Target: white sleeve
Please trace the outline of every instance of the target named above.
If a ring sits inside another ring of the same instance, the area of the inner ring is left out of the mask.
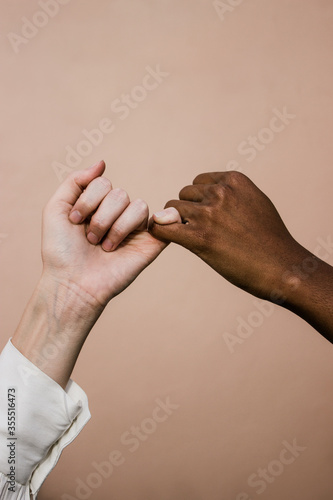
[[[42,484],[57,462],[63,449],[74,440],[90,418],[87,396],[81,388],[71,379],[64,390],[52,379],[38,368],[17,350],[9,340],[0,356],[0,498],[4,500],[30,500],[30,492],[34,500]]]

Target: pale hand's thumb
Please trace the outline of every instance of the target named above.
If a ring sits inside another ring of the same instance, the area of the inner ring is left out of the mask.
[[[184,226],[180,215],[177,209],[173,207],[169,207],[159,212],[155,212],[151,218],[149,222],[149,232],[157,239],[159,239],[167,243],[173,242],[181,244],[182,237],[181,237]]]

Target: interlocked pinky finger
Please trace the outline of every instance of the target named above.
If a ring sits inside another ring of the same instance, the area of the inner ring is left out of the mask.
[[[128,206],[114,223],[108,232],[102,244],[102,248],[106,251],[114,251],[120,243],[131,233],[136,230],[147,230],[149,210],[146,202],[140,199],[137,199],[129,204]]]

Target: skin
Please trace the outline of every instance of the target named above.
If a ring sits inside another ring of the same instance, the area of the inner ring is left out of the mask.
[[[123,189],[113,189],[110,181],[102,176],[106,168],[103,161],[88,169],[74,172],[61,184],[44,209],[42,224],[42,249],[43,271],[35,289],[12,339],[13,345],[32,362],[58,383],[61,387],[65,388],[80,351],[88,334],[110,300],[123,291],[158,255],[165,248],[166,244],[152,236],[147,229],[148,217],[148,205],[142,200],[131,201]],[[170,222],[180,221],[178,211],[174,210],[169,214]],[[74,213],[80,211],[80,218]],[[92,232],[97,238],[91,237]]]
[[[333,268],[300,245],[290,234],[273,204],[265,194],[259,190],[251,180],[240,172],[203,173],[195,178],[192,185],[184,187],[179,194],[179,200],[171,200],[165,205],[166,210],[155,214],[150,221],[149,228],[152,235],[167,243],[174,242],[186,248],[197,255],[222,276],[235,285],[256,296],[278,304],[294,312],[309,323],[331,342],[333,342]],[[182,222],[164,225],[174,208],[179,212]]]
[[[65,388],[80,351],[88,334],[110,300],[124,290],[162,251],[171,241],[180,244],[197,255],[230,282],[256,296],[278,303],[301,316],[332,342],[333,338],[333,268],[312,254],[293,239],[271,201],[245,176],[239,172],[209,173],[198,175],[192,185],[182,189],[177,200],[168,201],[165,211],[154,213],[147,232],[148,206],[141,200],[130,201],[126,192],[120,189],[112,189],[111,183],[103,175],[105,168],[104,161],[90,168],[73,173],[60,186],[43,211],[42,236],[42,251],[43,269],[42,274],[12,339],[14,346],[37,366],[41,364],[44,372]],[[50,358],[44,354],[50,346],[57,346],[56,355]]]

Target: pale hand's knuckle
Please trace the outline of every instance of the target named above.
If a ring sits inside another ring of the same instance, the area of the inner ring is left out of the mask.
[[[112,186],[111,182],[108,178],[104,177],[98,177],[99,181],[102,185],[104,187],[110,190],[111,190]]]
[[[102,231],[104,230],[106,226],[105,221],[103,218],[99,217],[93,217],[91,220],[91,224],[90,224],[92,228],[99,230],[97,231]]]
[[[111,236],[115,239],[117,240],[122,237],[123,233],[123,227],[119,224],[112,226],[111,232]]]
[[[144,200],[140,198],[134,201],[134,203],[137,208],[139,212],[144,214],[148,212],[149,210],[148,206],[145,200]]]
[[[69,173],[65,181],[69,181],[73,183],[77,188],[77,184],[79,176],[82,171],[74,171],[70,173]]]
[[[115,188],[112,192],[116,199],[121,200],[119,201],[129,202],[129,197],[127,193],[124,189],[120,188]]]
[[[94,205],[91,199],[83,194],[81,196],[79,201],[78,204],[81,210],[83,209],[84,211],[89,212],[93,210],[94,209]]]

